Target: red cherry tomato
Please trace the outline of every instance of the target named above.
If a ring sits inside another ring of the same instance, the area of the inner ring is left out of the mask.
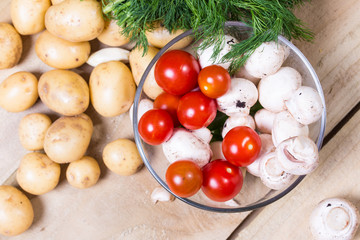
[[[167,169],[165,178],[168,185],[171,191],[175,194],[181,197],[189,197],[197,193],[201,187],[203,178],[201,168],[197,164],[192,161],[188,160],[180,160],[171,164]]]
[[[207,97],[202,92],[198,91],[193,91],[195,92],[190,92],[181,97],[178,107],[177,114],[179,120],[182,125],[186,128],[192,130],[198,129],[203,127],[207,127],[214,119],[216,117],[217,109],[215,100]]]
[[[225,136],[222,143],[222,150],[225,157],[229,162],[237,166],[244,167],[249,165],[255,161],[260,151],[261,147],[261,140],[258,134],[254,130],[249,127],[245,126],[239,126],[230,130]]]
[[[197,86],[197,78],[200,71],[200,66],[197,60],[189,53],[185,51],[179,50],[172,50],[163,54],[156,63],[154,71],[155,79],[158,85],[165,91],[171,94],[176,95],[182,95],[188,92],[193,89]]]
[[[200,90],[207,96],[211,98],[217,98],[223,95],[227,92],[230,87],[231,83],[231,79],[230,75],[227,70],[220,66],[216,65],[212,65],[206,67],[201,70],[198,76],[198,82]]]
[[[243,176],[241,171],[239,167],[233,165],[227,161],[221,159],[217,159],[207,164],[202,168],[203,174],[203,183],[201,188],[205,195],[211,199],[215,201],[222,202],[229,200],[235,197],[240,191],[242,187],[243,183]]]
[[[173,120],[174,126],[175,127],[179,126],[180,124],[177,117],[177,110],[180,99],[180,97],[175,95],[170,94],[166,92],[164,92],[159,95],[158,95],[154,101],[154,108],[161,109],[163,109],[169,112]]]
[[[143,114],[138,124],[138,130],[141,137],[145,142],[151,145],[157,145],[162,143],[168,140],[171,136],[173,132],[173,128],[174,128],[172,119],[170,115],[166,110],[158,109],[151,109]]]

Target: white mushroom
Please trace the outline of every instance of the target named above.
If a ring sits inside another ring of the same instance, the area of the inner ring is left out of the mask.
[[[284,111],[277,114],[276,115],[274,119],[272,131],[272,136],[273,142],[276,147],[283,141],[292,137],[299,136],[309,136],[309,127],[300,123],[296,121],[292,115],[288,112]]]
[[[347,200],[342,198],[329,198],[321,201],[314,209],[310,217],[310,229],[313,236],[316,240],[352,240],[359,226],[359,212],[353,204]]]
[[[261,79],[258,85],[259,97],[259,101],[262,106],[268,110],[274,112],[279,112],[287,109],[286,108],[285,101],[291,98],[295,91],[301,86],[302,82],[302,78],[299,72],[294,69],[290,67],[281,67],[279,71],[274,74]]]
[[[223,128],[222,133],[222,135],[223,139],[227,133],[233,128],[239,126],[247,126],[255,130],[255,122],[252,116],[247,114],[240,113],[232,115],[225,121]]]
[[[213,59],[212,56],[215,50],[213,45],[212,45],[207,48],[203,50],[198,50],[199,63],[200,63],[201,68],[205,68],[207,66],[213,65],[217,65],[221,66],[226,69],[228,69],[231,63],[230,61],[228,62],[222,62],[222,57],[228,53],[231,49],[231,45],[232,45],[239,42],[234,37],[227,35],[224,36],[224,40],[222,43],[222,48],[219,54],[216,58],[217,59]]]
[[[138,123],[143,114],[149,110],[153,109],[153,101],[152,101],[148,99],[144,98],[145,99],[140,100],[138,107],[138,115],[137,117]],[[133,122],[133,103],[129,110],[129,115],[131,122]]]
[[[159,201],[161,202],[172,201],[176,198],[175,197],[165,189],[162,187],[157,187],[152,191],[151,195],[151,199],[154,204],[158,202]]]
[[[171,164],[172,163],[178,160],[192,160],[201,167],[202,167],[208,163],[212,156],[212,152],[209,144],[203,141],[199,138],[189,131],[183,128],[175,128],[172,137],[167,141],[162,144],[162,148],[165,156]]]
[[[318,166],[319,162],[319,155],[317,146],[314,141],[307,137],[303,136],[297,136],[299,137],[294,137],[286,140],[282,142],[277,146],[276,151],[276,155],[279,162],[283,166],[284,170],[295,175],[303,175],[307,174],[311,172]]]
[[[286,187],[290,184],[292,180],[295,175],[285,172],[281,165],[277,160],[275,152],[269,152],[263,156],[261,161],[260,164],[260,178],[264,185],[272,189],[278,190],[282,189]]]
[[[273,126],[273,122],[276,115],[276,113],[270,111],[264,108],[259,110],[255,113],[254,117],[256,128],[259,132],[271,134]]]
[[[125,49],[119,48],[103,48],[91,54],[86,63],[94,67],[95,67],[101,63],[112,61],[121,61],[125,63],[129,63],[129,51]]]
[[[260,45],[251,55],[246,62],[244,66],[246,71],[251,75],[258,78],[262,78],[273,74],[279,70],[289,53],[289,50],[282,44],[272,41],[270,42],[265,42]]]
[[[247,72],[244,66],[240,67],[235,73],[234,76],[237,78],[244,78],[249,80],[255,84],[256,85],[258,84],[261,78],[258,78],[251,75]]]
[[[270,152],[274,152],[275,150],[275,146],[273,145],[272,138],[270,134],[260,134],[259,136],[261,140],[261,149],[259,154],[256,160],[251,164],[246,167],[246,170],[251,174],[258,177],[260,176],[260,163],[263,156]]]
[[[258,92],[256,86],[251,81],[241,78],[231,78],[231,86],[227,93],[220,97],[216,99],[218,106],[218,110],[224,113],[229,116],[238,113],[249,114],[251,108],[256,102],[258,98]]]
[[[305,125],[311,124],[311,123],[315,122],[320,119],[324,107],[321,100],[319,93],[314,89],[310,87],[306,86],[302,86],[298,89],[297,89],[289,100],[285,102],[286,106],[288,110],[293,116],[297,121]]]
[[[206,143],[210,143],[211,140],[213,135],[212,134],[210,130],[208,128],[204,127],[199,129],[194,130],[190,130],[191,132],[192,133],[197,137]]]

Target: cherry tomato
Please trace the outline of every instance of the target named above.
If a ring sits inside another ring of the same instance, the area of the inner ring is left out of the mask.
[[[261,147],[261,140],[259,136],[252,128],[245,126],[239,126],[230,130],[225,136],[222,143],[222,150],[225,157],[229,162],[237,166],[245,167],[249,165],[255,161],[260,151]]]
[[[231,79],[230,75],[227,70],[220,66],[216,65],[211,65],[206,67],[201,70],[198,76],[198,82],[200,90],[207,96],[211,98],[217,98],[223,95],[227,92],[230,87],[231,83]]]
[[[229,200],[235,197],[240,191],[242,187],[243,183],[243,176],[241,171],[239,167],[233,165],[227,161],[222,159],[218,159],[212,161],[204,166],[202,169],[203,173],[203,183],[201,188],[205,195],[211,199],[215,201],[222,202]]]
[[[175,194],[181,197],[189,197],[197,193],[201,187],[203,179],[201,168],[197,164],[190,160],[180,160],[171,164],[167,169],[165,178],[168,185],[171,191]]]
[[[200,66],[197,60],[189,53],[185,51],[179,50],[172,50],[165,53],[160,57],[155,66],[154,72],[156,81],[159,86],[165,91],[171,94],[176,95],[182,95],[188,92],[193,89],[197,86],[197,78],[200,71]]]
[[[160,109],[151,109],[143,114],[139,121],[138,126],[139,133],[142,139],[147,143],[151,145],[157,145],[162,143],[168,140],[171,136],[173,132],[173,128],[174,128],[172,119],[170,115],[166,110]]]
[[[166,92],[164,92],[159,95],[158,95],[154,101],[154,108],[161,109],[163,109],[169,112],[173,120],[174,126],[175,127],[179,126],[180,125],[179,121],[177,117],[177,110],[180,99],[180,97],[175,95],[170,94]]]
[[[192,130],[198,129],[203,127],[207,127],[214,119],[216,115],[217,111],[216,103],[214,99],[209,98],[199,91],[193,91],[195,92],[190,92],[181,97],[178,107],[177,114],[179,120],[182,125],[186,128]]]

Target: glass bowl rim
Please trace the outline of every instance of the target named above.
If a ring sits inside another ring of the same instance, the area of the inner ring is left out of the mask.
[[[159,51],[151,61],[145,70],[138,85],[134,99],[133,114],[133,123],[134,139],[140,155],[147,169],[161,186],[178,199],[194,207],[205,210],[215,212],[232,213],[250,211],[266,206],[278,200],[287,194],[292,190],[304,179],[306,175],[298,176],[294,182],[278,194],[268,199],[255,202],[243,207],[225,208],[209,206],[193,201],[187,198],[183,198],[178,196],[171,191],[167,185],[152,167],[142,147],[142,141],[138,131],[138,106],[145,80],[151,69],[156,62],[162,55],[165,52],[176,42],[183,38],[193,34],[195,30],[187,30],[170,41],[162,48]],[[314,81],[317,90],[320,94],[321,101],[324,107],[320,121],[320,131],[316,143],[319,150],[321,149],[325,132],[326,120],[326,109],[325,100],[321,84],[317,74],[308,60],[298,48],[283,36],[278,36],[278,40],[280,40],[292,49],[302,61],[306,67]],[[243,22],[229,21],[224,23],[224,27],[250,27]]]

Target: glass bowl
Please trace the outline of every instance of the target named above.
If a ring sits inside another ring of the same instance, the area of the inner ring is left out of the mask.
[[[144,82],[151,69],[159,58],[174,44],[183,38],[193,35],[194,31],[190,30],[178,36],[161,49],[147,67],[142,77],[137,89],[134,101],[133,116],[133,125],[135,141],[140,154],[146,167],[159,184],[177,198],[186,203],[192,206],[205,210],[217,212],[241,212],[248,211],[263,207],[276,201],[288,193],[293,189],[304,179],[305,175],[300,176],[296,176],[289,186],[281,190],[272,190],[264,186],[259,178],[255,177],[248,173],[245,175],[243,188],[232,202],[216,202],[209,199],[203,194],[201,190],[195,195],[189,198],[183,198],[178,196],[171,192],[165,181],[165,173],[169,163],[163,154],[161,145],[155,146],[149,145],[142,141],[138,131],[138,105],[140,100],[146,97],[143,89]],[[290,48],[290,54],[283,65],[292,67],[299,71],[303,78],[303,85],[310,86],[317,90],[320,95],[324,108],[320,120],[310,125],[309,124],[310,136],[316,143],[319,150],[321,148],[325,130],[326,116],[325,100],[320,82],[312,66],[300,50],[284,37],[279,36],[278,41]],[[239,22],[226,22],[224,26],[225,33],[232,35],[237,38],[242,38],[248,34],[251,29],[243,23]]]

